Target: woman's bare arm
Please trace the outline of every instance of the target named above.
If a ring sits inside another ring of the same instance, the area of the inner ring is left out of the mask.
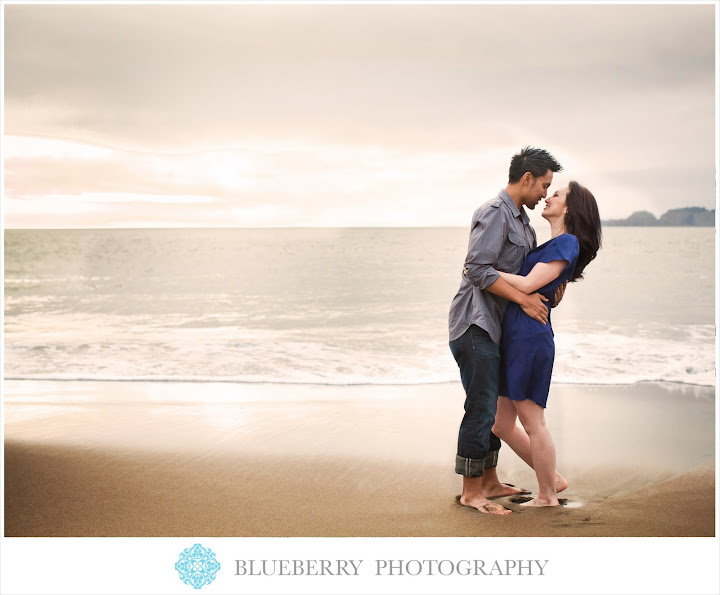
[[[499,271],[500,276],[513,287],[526,294],[530,294],[543,287],[559,276],[568,263],[568,261],[562,260],[554,260],[547,263],[537,263],[527,276],[516,275]]]

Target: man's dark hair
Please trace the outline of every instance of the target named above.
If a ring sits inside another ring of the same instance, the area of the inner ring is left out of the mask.
[[[536,148],[531,146],[526,146],[517,154],[513,156],[511,162],[509,170],[509,183],[515,183],[519,181],[526,172],[530,172],[533,177],[541,177],[546,175],[547,171],[557,172],[562,171],[562,167],[554,157],[550,153],[543,149]]]

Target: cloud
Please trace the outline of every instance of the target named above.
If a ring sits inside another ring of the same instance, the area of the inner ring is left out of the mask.
[[[68,217],[74,208],[79,217],[103,208],[108,217],[114,204],[118,211],[116,223],[104,217],[104,224],[128,223],[128,204],[135,203],[138,221],[149,215],[158,224],[164,215],[172,214],[172,221],[184,220],[186,225],[248,225],[252,226],[317,225],[450,225],[465,224],[467,205],[472,204],[479,184],[479,171],[491,185],[486,192],[488,199],[500,188],[489,173],[504,165],[509,149],[477,153],[405,152],[389,148],[347,145],[265,146],[261,150],[236,148],[195,152],[165,153],[111,149],[52,139],[9,136],[5,138],[6,212],[8,225],[18,226],[32,214],[44,216],[45,225],[57,216]]]
[[[8,5],[5,10],[5,127],[13,137],[50,137],[113,151],[93,161],[65,152],[63,158],[16,154],[8,164],[8,194],[14,197],[87,193],[208,196],[231,209],[254,209],[270,204],[273,215],[293,221],[359,220],[355,202],[382,207],[381,214],[361,216],[361,221],[455,221],[445,208],[448,195],[464,209],[504,184],[509,156],[526,143],[544,146],[575,167],[568,176],[585,178],[596,187],[612,189],[608,216],[626,216],[630,197],[646,196],[653,211],[666,210],[685,190],[694,193],[700,206],[714,203],[714,190],[708,181],[714,174],[714,7],[707,5],[394,5]],[[644,172],[666,169],[693,175],[643,179]]]
[[[7,6],[6,79],[8,133],[39,134],[37,124],[96,141],[104,137],[140,146],[205,146],[239,138],[296,136],[355,142],[422,143],[431,132],[438,143],[472,142],[457,129],[463,122],[476,132],[483,122],[525,117],[531,111],[563,114],[563,108],[578,102],[593,110],[609,97],[628,99],[665,87],[699,79],[706,80],[712,93],[713,29],[711,6],[450,6],[97,6]]]

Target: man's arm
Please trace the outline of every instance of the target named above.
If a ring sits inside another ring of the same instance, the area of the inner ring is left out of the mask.
[[[500,208],[490,207],[480,214],[471,231],[469,250],[466,257],[463,275],[474,285],[484,290],[519,304],[528,315],[544,324],[547,322],[548,310],[542,301],[548,301],[537,293],[529,296],[517,290],[500,278],[500,274],[493,266],[498,261],[504,242],[505,226]]]
[[[494,294],[516,303],[520,306],[527,315],[545,325],[548,318],[548,309],[544,302],[548,299],[538,293],[528,295],[513,287],[500,276],[491,286],[487,287],[488,291]]]
[[[482,290],[486,289],[500,277],[498,271],[494,268],[504,244],[505,226],[500,208],[492,206],[485,209],[478,217],[471,230],[468,252],[465,261],[463,272],[468,281]]]

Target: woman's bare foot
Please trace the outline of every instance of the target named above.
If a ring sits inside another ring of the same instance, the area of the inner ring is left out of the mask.
[[[556,472],[555,487],[556,493],[559,493],[565,490],[568,486],[568,481],[562,476]]]
[[[551,499],[537,497],[529,501],[521,504],[521,506],[532,507],[551,507],[558,506],[561,504],[557,498]]]
[[[466,498],[463,496],[457,496],[455,500],[464,506],[472,507],[478,510],[482,513],[488,514],[503,515],[510,514],[513,512],[498,504],[491,502],[486,498],[482,496],[474,496]]]
[[[495,481],[487,484],[483,482],[482,491],[484,496],[489,499],[496,499],[501,497],[526,495],[531,494],[531,491],[523,488],[518,488],[511,484],[506,484]],[[562,476],[556,472],[555,489],[557,494],[568,488],[569,482]]]

